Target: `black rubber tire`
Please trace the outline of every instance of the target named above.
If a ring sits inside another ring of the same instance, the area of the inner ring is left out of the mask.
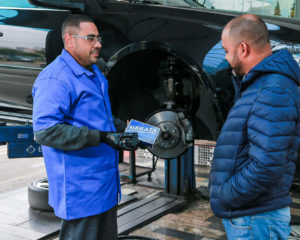
[[[30,207],[31,207],[38,210],[47,211],[53,211],[53,209],[48,203],[48,179],[46,178],[42,178],[44,179],[39,179],[34,181],[29,184],[28,189],[28,200]]]

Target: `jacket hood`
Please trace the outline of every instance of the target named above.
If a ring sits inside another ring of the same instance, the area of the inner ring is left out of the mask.
[[[300,68],[298,64],[294,59],[290,52],[288,50],[284,49],[279,51],[278,51],[267,57],[253,68],[250,71],[245,77],[243,81],[241,82],[244,84],[249,84],[255,75],[265,73],[276,73],[284,75],[288,77],[294,81],[299,87],[300,85]]]

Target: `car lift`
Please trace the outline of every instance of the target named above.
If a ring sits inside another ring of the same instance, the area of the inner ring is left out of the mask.
[[[152,158],[152,167],[146,167],[140,166],[136,164],[136,152],[134,151],[129,151],[129,163],[125,162],[124,163],[124,158],[125,152],[120,150],[119,155],[119,167],[120,177],[126,177],[130,179],[130,182],[134,184],[137,183],[137,178],[144,175],[148,175],[148,181],[150,181],[152,172],[154,172],[156,168],[156,166],[158,159],[157,157],[153,155]]]
[[[195,177],[193,159],[193,147],[190,147],[186,153],[177,158],[165,160],[165,192],[174,195],[186,195],[194,192],[195,188]],[[9,158],[13,158],[42,157],[41,145],[34,141],[34,138],[32,126],[28,125],[22,126],[7,126],[6,123],[0,123],[0,144],[3,145],[7,143],[7,154]],[[145,174],[151,174],[155,169],[157,158],[153,157],[153,167],[139,174],[136,173],[136,157],[134,152],[129,152],[129,158],[130,162],[129,167],[129,177],[132,182],[136,182],[136,178]]]
[[[0,145],[5,145],[7,142],[7,154],[9,158],[38,157],[42,157],[42,152],[40,144],[36,143],[34,140],[34,136],[32,126],[28,125],[22,126],[21,125],[15,126],[7,126],[6,123],[0,122]]]
[[[191,197],[195,191],[195,180],[193,151],[193,147],[189,147],[184,154],[177,158],[165,160],[165,189],[164,193],[160,193],[147,197],[142,200],[131,203],[118,210],[118,230],[119,234],[127,234],[171,212],[179,209],[187,205],[192,199]],[[34,141],[33,128],[28,124],[24,126],[8,126],[4,123],[0,123],[0,142],[2,145],[7,143],[7,153],[9,158],[42,157],[41,146]],[[30,220],[33,232],[39,233],[40,229],[34,227],[44,220],[46,214],[52,220],[48,230],[40,239],[48,239],[59,233],[60,223],[60,219],[54,217],[53,213],[42,212],[31,209],[29,210],[34,217]],[[131,162],[130,171],[132,179],[140,176],[135,173],[135,154],[133,151],[130,155]],[[146,173],[150,174],[155,168]],[[24,189],[24,194],[27,194],[26,189]],[[47,221],[43,226],[47,225]]]

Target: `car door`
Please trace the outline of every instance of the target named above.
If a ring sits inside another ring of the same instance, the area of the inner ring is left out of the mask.
[[[69,14],[67,10],[48,9],[34,6],[30,4],[25,0],[0,0],[0,79],[0,107],[11,107],[23,109],[27,107],[31,110],[32,102],[31,92],[33,83],[40,71],[60,53],[63,48],[60,31],[61,23]]]

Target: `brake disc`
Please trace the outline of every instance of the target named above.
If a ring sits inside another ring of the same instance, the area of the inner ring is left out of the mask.
[[[183,113],[178,113],[174,111],[168,110],[162,110],[164,111],[157,112],[150,116],[146,121],[146,123],[160,128],[160,133],[154,145],[148,147],[148,149],[151,153],[160,158],[166,159],[175,158],[179,156],[184,153],[191,144],[186,141],[186,127],[182,123],[182,119],[186,120],[184,117]]]

